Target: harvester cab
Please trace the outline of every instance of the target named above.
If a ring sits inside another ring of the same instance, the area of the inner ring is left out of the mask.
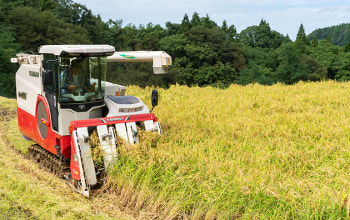
[[[11,58],[12,62],[20,64],[16,77],[17,108],[19,129],[23,136],[37,143],[29,148],[30,156],[60,176],[64,176],[72,185],[75,190],[88,197],[90,188],[98,183],[99,172],[116,162],[117,154],[117,137],[123,138],[127,143],[134,144],[139,142],[138,131],[141,127],[145,130],[161,134],[161,127],[155,116],[139,98],[132,96],[125,96],[126,87],[106,81],[107,62],[153,62],[153,69],[155,74],[166,73],[168,67],[171,63],[171,57],[163,51],[139,51],[115,52],[114,47],[107,45],[46,45],[39,48],[39,55],[27,54],[28,53],[17,54],[17,58]],[[97,165],[92,156],[91,134],[97,133],[98,142],[103,154],[103,167]],[[152,91],[152,108],[158,104],[158,91]]]

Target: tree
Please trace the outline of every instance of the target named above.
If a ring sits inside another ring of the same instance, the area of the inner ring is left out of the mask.
[[[209,16],[207,13],[206,17],[203,17],[199,20],[201,20],[201,23],[204,27],[208,28],[212,28],[217,27],[217,24],[209,18]]]
[[[122,20],[114,20],[109,19],[109,20],[106,24],[108,28],[105,28],[105,29],[102,34],[104,35],[104,43],[107,44],[113,45],[116,49],[117,50],[121,50],[122,47],[124,42],[123,43],[124,40],[122,36]]]
[[[303,24],[301,24],[298,31],[296,39],[297,40],[304,42],[307,44],[307,42],[309,42],[306,37],[306,36]]]
[[[317,47],[312,47],[310,51],[310,56],[317,60],[319,62],[323,64],[326,68],[328,73],[327,74],[327,78],[331,79],[335,79],[335,77],[340,70],[341,70],[342,66],[339,54],[339,48],[330,42],[326,40],[321,40]]]
[[[344,51],[346,52],[350,52],[350,40],[344,47]]]
[[[244,58],[237,42],[226,39],[225,33],[224,33],[219,26],[207,27],[203,25],[198,25],[191,28],[183,34],[177,34],[172,36],[168,36],[160,40],[160,48],[167,51],[174,59],[172,69],[176,69],[181,74],[183,82],[188,85],[213,85],[224,88],[234,82],[238,82],[239,69],[243,68],[245,64]],[[174,75],[174,78],[180,79],[180,77]]]
[[[249,68],[247,68],[242,71],[241,70],[240,77],[238,83],[242,85],[246,85],[250,83],[257,83],[265,85],[271,85],[275,82],[274,81],[271,77],[271,72],[267,69],[261,68],[263,67],[259,65],[253,61],[252,60],[249,64]]]
[[[327,68],[321,63],[315,59],[309,56],[303,55],[300,60],[300,64],[306,69],[308,75],[307,76],[307,80],[314,81],[319,81],[327,78]]]
[[[285,40],[283,36],[274,31],[272,31],[269,25],[266,21],[262,19],[260,22],[259,26],[251,26],[243,30],[239,35],[239,40],[242,44],[246,44],[254,47],[271,48],[276,48],[280,46]]]
[[[228,30],[227,22],[228,21],[224,20],[222,26],[221,25],[221,29],[226,35]]]
[[[52,11],[57,17],[67,23],[71,23],[75,26],[81,26],[85,28],[89,32],[90,38],[93,43],[99,44],[103,44],[108,39],[105,39],[106,33],[108,30],[108,25],[102,21],[101,16],[94,16],[91,11],[84,5],[77,3],[72,0],[58,0],[55,7]]]
[[[277,81],[282,82],[287,84],[291,84],[295,83],[299,81],[304,81],[308,80],[313,81],[318,81],[327,78],[327,68],[323,64],[307,54],[305,47],[306,47],[305,43],[300,40],[295,41],[297,42],[292,42],[286,43],[276,50],[279,64],[276,70],[275,75]]]
[[[0,96],[15,97],[16,92],[15,85],[15,69],[18,68],[18,65],[9,62],[10,58],[15,57],[16,51],[19,51],[20,45],[16,43],[12,28],[4,25],[0,25],[1,30],[0,35],[0,91]]]
[[[277,67],[277,61],[276,54],[274,49],[264,48],[258,47],[244,46],[242,49],[245,58],[247,62],[247,67],[240,72],[240,76],[239,83],[245,85],[251,83],[258,83],[262,84],[269,85],[275,82],[273,77],[273,73],[274,73]]]
[[[166,36],[175,35],[180,33],[180,29],[181,25],[179,24],[168,22],[167,21],[165,25],[166,27]]]
[[[189,20],[189,18],[187,14],[185,14],[180,26],[180,29],[182,33],[186,32],[187,31],[191,28],[191,24]]]
[[[225,38],[228,40],[233,40],[235,39],[237,35],[237,31],[234,25],[230,25],[228,28],[226,20],[224,20],[222,25],[221,29],[225,34]]]
[[[332,43],[332,39],[331,39],[330,35],[327,35],[326,41],[329,43]]]
[[[186,45],[190,44],[190,40],[183,34],[175,34],[177,35],[173,35],[162,38],[159,43],[160,43],[160,48],[170,54],[175,60],[185,56],[186,50],[185,51]]]
[[[317,47],[318,43],[318,41],[316,35],[314,35],[312,40],[311,43],[312,48],[313,47]]]
[[[192,28],[191,28],[187,35],[189,39],[193,42],[198,45],[202,45],[205,44],[210,45],[211,48],[218,46],[219,46],[219,44],[225,40],[225,36],[223,32],[222,33],[219,27],[218,27],[210,29],[203,26],[196,26]]]
[[[159,25],[153,25],[152,23],[148,23],[146,27],[142,26],[140,26],[141,48],[143,50],[159,50],[159,41],[164,35],[164,29]]]
[[[123,28],[123,33],[124,43],[122,49],[125,50],[140,50],[140,46],[141,40],[140,32],[136,27],[135,25],[128,24],[127,26]]]
[[[19,7],[12,10],[8,13],[7,22],[13,25],[16,31],[15,36],[16,34],[17,41],[22,47],[23,50],[29,50],[36,51],[40,45],[51,44],[74,44],[91,43],[87,30],[79,26],[75,26],[71,24],[66,23],[59,19],[53,14],[49,11],[40,12],[36,9],[25,7]],[[22,19],[24,17],[27,19]],[[21,16],[17,15],[21,14]]]
[[[196,12],[194,12],[192,16],[191,23],[190,21],[191,27],[194,27],[199,25],[202,25],[202,23],[198,13]]]
[[[288,84],[292,84],[301,80],[307,80],[307,73],[305,69],[300,65],[299,58],[301,55],[296,49],[294,46],[294,43],[290,42],[290,43],[283,44],[280,48],[278,48],[276,52],[277,52],[279,64],[275,74],[275,77],[276,81]]]

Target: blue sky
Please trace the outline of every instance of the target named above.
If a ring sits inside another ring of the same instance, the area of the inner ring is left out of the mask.
[[[272,29],[284,35],[288,35],[293,41],[302,22],[307,34],[318,28],[327,27],[344,23],[350,23],[350,2],[342,0],[296,0],[292,1],[274,0],[217,0],[213,1],[205,0],[193,0],[189,1],[183,0],[172,1],[160,0],[130,0],[126,1],[114,0],[73,0],[87,6],[95,15],[99,14],[104,21],[113,20],[123,20],[123,25],[134,24],[137,26],[141,24],[145,25],[149,23],[158,24],[164,27],[166,22],[181,23],[186,12],[191,20],[193,12],[198,12],[201,18],[207,15],[220,26],[225,19],[228,25],[235,25],[238,32],[250,26],[259,25],[261,18],[267,21]]]

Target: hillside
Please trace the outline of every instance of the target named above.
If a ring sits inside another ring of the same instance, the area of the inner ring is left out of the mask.
[[[332,43],[339,46],[343,46],[347,44],[350,40],[350,23],[344,23],[346,24],[341,24],[329,27],[321,28],[317,29],[312,32],[307,36],[310,40],[310,42],[315,34],[318,40],[327,39],[327,37],[331,37]]]
[[[207,87],[203,88],[174,85],[167,90],[159,89],[160,103],[155,112],[163,128],[163,136],[145,136],[142,144],[129,146],[125,145],[119,147],[120,158],[103,190],[93,198],[87,199],[75,193],[63,182],[25,158],[27,142],[22,142],[16,129],[15,110],[15,100],[1,98],[2,128],[9,126],[7,132],[3,131],[0,148],[1,153],[0,174],[2,180],[0,184],[0,213],[6,213],[4,218],[103,218],[107,217],[122,218],[133,217],[143,219],[155,218],[164,219],[240,219],[344,219],[349,217],[350,203],[350,176],[348,172],[350,164],[350,149],[349,145],[350,127],[350,110],[348,100],[350,93],[350,83],[329,82],[301,83],[291,86],[279,84],[271,86],[263,86],[256,84],[244,86],[232,85],[226,89]],[[127,94],[138,96],[149,106],[152,87],[142,88],[132,86],[127,89]]]

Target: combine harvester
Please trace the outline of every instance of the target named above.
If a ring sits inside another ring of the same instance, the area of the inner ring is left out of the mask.
[[[30,157],[59,176],[65,178],[76,191],[88,197],[91,188],[97,185],[104,170],[116,162],[117,154],[117,135],[130,144],[139,143],[137,128],[161,134],[161,127],[155,116],[139,98],[131,96],[125,96],[126,87],[105,81],[108,62],[153,62],[153,69],[155,74],[167,73],[168,65],[172,64],[171,57],[166,53],[161,51],[157,52],[138,51],[130,52],[116,52],[114,47],[107,45],[46,45],[39,48],[39,55],[23,53],[17,54],[17,58],[12,58],[11,62],[21,64],[16,74],[16,84],[18,123],[20,131],[25,138],[37,143],[29,147],[28,153]],[[100,147],[103,154],[103,160],[104,166],[98,166],[92,155],[91,136],[94,130],[97,131]],[[152,108],[158,104],[158,93],[155,89],[152,93]]]

